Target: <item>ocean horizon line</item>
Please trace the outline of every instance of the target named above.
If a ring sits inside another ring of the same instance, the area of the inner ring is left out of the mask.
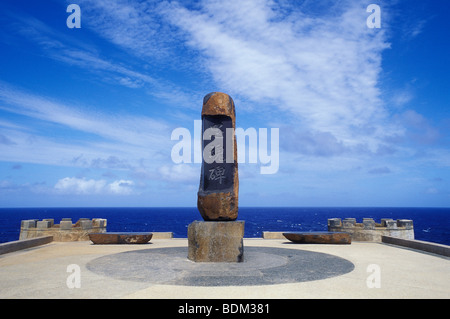
[[[4,207],[0,207],[0,209],[26,209],[30,208],[43,209],[48,209],[52,208],[59,209],[70,209],[87,208],[91,209],[96,208],[102,208],[100,209],[110,208],[159,208],[157,209],[166,208],[173,209],[178,208],[182,209],[191,208],[198,208],[195,206],[119,206],[114,206],[22,206]],[[450,209],[450,206],[389,206],[363,206],[335,206],[329,205],[331,206],[241,206],[238,208],[309,208],[307,209],[316,208],[359,208],[357,209],[364,208],[409,208],[418,209],[422,208],[427,209]]]
[[[328,218],[355,218],[359,220],[366,218],[373,218],[376,222],[383,218],[400,219],[408,219],[413,221],[416,239],[450,245],[450,208],[444,207],[395,207],[353,206],[349,207],[339,206],[287,206],[283,207],[257,206],[244,206],[239,209],[238,220],[245,221],[246,237],[261,237],[263,231],[327,231]],[[196,206],[182,207],[178,206],[152,207],[145,206],[129,207],[109,206],[111,207],[89,206],[91,207],[20,207],[0,208],[0,242],[14,240],[19,237],[21,220],[52,218],[56,221],[66,217],[75,220],[82,218],[104,218],[108,220],[108,231],[119,232],[145,232],[173,232],[175,238],[180,237],[184,238],[189,224],[196,220],[203,220]]]

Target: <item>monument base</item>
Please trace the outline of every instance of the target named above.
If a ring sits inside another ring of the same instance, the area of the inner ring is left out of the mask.
[[[244,221],[229,221],[223,222],[209,221],[205,222],[199,221],[195,221],[188,226],[188,259],[197,262],[243,262],[243,252]]]

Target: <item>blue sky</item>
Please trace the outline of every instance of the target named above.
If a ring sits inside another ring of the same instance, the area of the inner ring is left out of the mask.
[[[275,174],[260,174],[260,163],[239,163],[241,206],[450,206],[450,57],[448,1],[320,1],[254,0],[232,1],[74,1],[46,1],[2,0],[0,8],[0,207],[55,206],[195,206],[200,174],[200,163],[173,163],[171,151],[176,142],[170,139],[173,129],[184,127],[194,134],[194,120],[199,120],[203,96],[215,90],[231,95],[236,103],[237,126],[243,128],[279,128],[279,171]],[[367,5],[374,3],[381,7],[381,28],[367,28]],[[68,28],[66,7],[74,2],[81,8],[81,28]]]

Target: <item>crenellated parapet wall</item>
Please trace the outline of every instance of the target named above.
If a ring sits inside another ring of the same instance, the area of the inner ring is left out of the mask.
[[[359,241],[382,242],[382,236],[388,236],[406,239],[414,239],[414,235],[413,220],[401,219],[396,220],[387,218],[381,219],[381,223],[377,223],[371,218],[364,218],[362,223],[357,223],[355,218],[346,218],[342,220],[339,218],[328,219],[328,231],[333,232],[346,232],[352,234],[352,241]]]
[[[19,240],[44,236],[53,236],[53,241],[65,242],[74,241],[89,241],[89,233],[101,233],[106,232],[107,220],[100,218],[88,219],[90,218],[80,218],[74,225],[71,218],[63,218],[60,222],[60,224],[55,224],[53,219],[46,219],[40,220],[36,219],[26,220],[22,220],[21,223],[20,235]]]

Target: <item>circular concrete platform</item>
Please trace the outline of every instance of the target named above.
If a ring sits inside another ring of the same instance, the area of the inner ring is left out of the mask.
[[[324,279],[342,275],[355,269],[353,263],[345,259],[328,254],[303,250],[265,247],[244,247],[244,262],[238,263],[196,263],[187,259],[187,247],[168,247],[130,251],[103,256],[90,261],[85,267],[96,274],[121,280],[173,285],[192,286],[247,286],[302,282]]]

